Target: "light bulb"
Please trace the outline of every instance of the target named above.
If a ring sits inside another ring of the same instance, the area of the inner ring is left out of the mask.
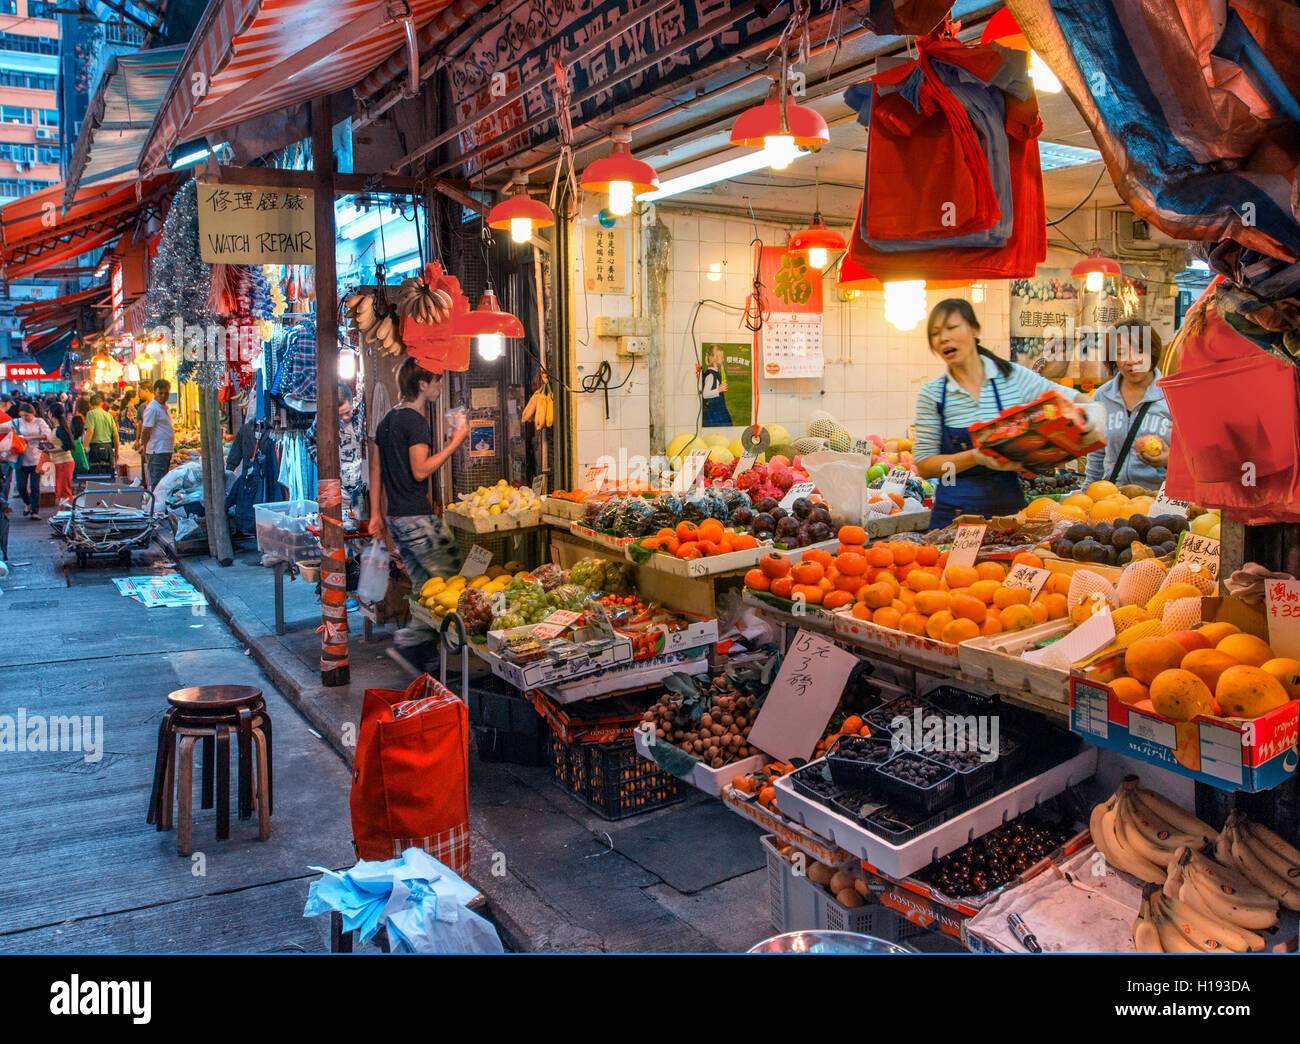
[[[900,330],[912,330],[925,318],[926,312],[925,283],[922,279],[884,282],[885,319]]]
[[[532,220],[528,217],[511,217],[510,222],[510,234],[513,242],[522,244],[530,241],[532,230]]]
[[[1104,283],[1104,273],[1100,271],[1089,271],[1086,276],[1085,287],[1088,292],[1099,292],[1103,289]]]
[[[501,357],[504,352],[504,335],[497,333],[479,334],[477,338],[477,347],[480,357],[486,361],[492,361]]]
[[[792,135],[770,135],[765,138],[765,152],[768,157],[769,166],[773,169],[780,170],[787,168],[799,152]]]
[[[630,181],[617,180],[609,182],[609,203],[608,208],[612,214],[621,216],[629,214],[632,210],[633,202],[634,186]]]
[[[808,253],[808,263],[812,268],[820,270],[827,264],[828,258],[828,253],[827,248],[819,246],[814,246],[809,248]]]
[[[1030,55],[1028,72],[1036,91],[1044,93],[1058,93],[1063,89],[1059,80],[1041,56],[1031,50]]]
[[[337,375],[340,380],[347,381],[353,380],[356,375],[356,355],[349,349],[344,349],[339,351],[337,366]]]

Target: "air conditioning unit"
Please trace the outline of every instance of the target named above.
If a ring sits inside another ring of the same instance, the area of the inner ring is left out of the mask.
[[[36,138],[39,140],[54,140],[57,136],[55,130],[48,128],[40,127],[36,129]]]
[[[17,161],[15,165],[17,173],[23,173],[28,172],[31,168],[31,164],[25,161]]]

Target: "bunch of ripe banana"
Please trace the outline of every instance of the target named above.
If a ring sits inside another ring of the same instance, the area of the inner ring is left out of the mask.
[[[532,420],[537,429],[553,426],[555,417],[555,406],[554,399],[548,384],[542,384],[529,400],[521,415],[521,422]]]
[[[399,333],[400,317],[384,299],[359,290],[345,298],[345,313],[354,323],[364,346],[377,348],[390,355],[399,354],[406,350]]]
[[[453,312],[453,299],[446,291],[430,287],[422,276],[412,276],[403,280],[400,290],[399,307],[400,314],[425,324],[441,323],[451,319]]]
[[[1278,901],[1228,865],[1222,865],[1204,853],[1183,846],[1170,861],[1164,886],[1146,885],[1142,906],[1133,927],[1133,943],[1138,952],[1194,953],[1255,952],[1264,950],[1267,941],[1258,933],[1272,927],[1278,920]]]
[[[1111,799],[1094,807],[1090,819],[1090,831],[1094,845],[1115,868],[1149,883],[1161,884],[1166,880],[1169,861],[1181,847],[1199,850],[1218,839],[1219,833],[1162,795],[1139,787],[1136,776],[1125,777]]]
[[[1236,870],[1259,890],[1265,893],[1289,910],[1300,910],[1300,851],[1270,830],[1234,812],[1229,817],[1220,833],[1214,850],[1216,858],[1226,866]]]

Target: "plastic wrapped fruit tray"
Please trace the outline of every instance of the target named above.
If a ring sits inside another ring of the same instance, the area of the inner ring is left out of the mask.
[[[1034,765],[1014,777],[1002,791],[960,802],[936,817],[926,818],[919,810],[865,802],[854,816],[851,806],[851,793],[836,787],[831,802],[820,788],[835,786],[820,779],[824,758],[775,781],[776,804],[783,814],[892,877],[905,877],[1035,806],[1092,776],[1096,770],[1097,748],[1080,744],[1062,744],[1053,759],[1046,750]],[[893,820],[900,829],[891,831],[879,824]]]

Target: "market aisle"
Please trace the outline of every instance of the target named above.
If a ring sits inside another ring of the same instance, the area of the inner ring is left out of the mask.
[[[0,760],[0,832],[11,841],[0,856],[0,952],[320,951],[327,948],[327,922],[300,916],[314,865],[351,865],[347,767],[277,692],[214,612],[196,616],[188,608],[148,608],[117,593],[111,577],[148,574],[167,562],[157,548],[127,569],[107,558],[64,576],[62,545],[50,538],[48,524],[25,521],[17,507],[11,515],[10,576],[1,582],[0,607],[9,630],[0,652],[0,714],[102,716],[102,758],[84,753],[6,750]],[[262,686],[275,726],[276,800],[270,841],[258,843],[255,821],[232,820],[230,841],[216,842],[213,810],[195,810],[195,857],[177,856],[174,831],[161,833],[145,823],[157,730],[168,691],[190,684],[218,681]]]

